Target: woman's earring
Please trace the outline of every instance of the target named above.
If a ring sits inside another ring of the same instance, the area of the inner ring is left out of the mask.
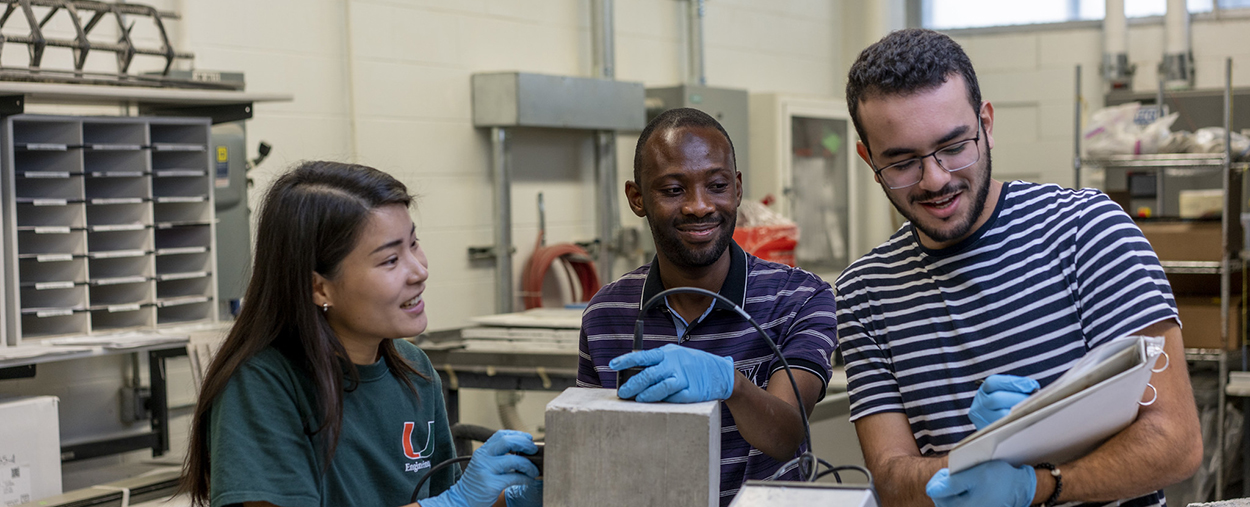
[[[327,303],[323,303],[322,307],[323,313],[328,312],[328,309],[330,305]]]

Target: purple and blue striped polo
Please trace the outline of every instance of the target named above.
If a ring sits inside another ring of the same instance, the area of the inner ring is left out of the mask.
[[[831,371],[831,357],[836,347],[836,323],[834,295],[831,286],[811,273],[748,255],[736,244],[730,244],[731,266],[719,293],[746,310],[774,340],[793,369],[807,371],[819,377],[827,387]],[[611,359],[632,350],[634,324],[644,301],[665,289],[659,275],[659,264],[654,261],[625,275],[602,288],[592,299],[583,315],[579,347],[580,358],[577,384],[581,387],[615,388],[616,372],[607,366]],[[766,388],[770,377],[782,367],[770,348],[751,326],[727,305],[718,301],[707,316],[689,327],[685,336],[679,340],[670,309],[664,304],[655,304],[644,318],[644,350],[674,343],[734,359],[734,367],[762,388]],[[722,421],[720,505],[728,505],[744,481],[767,479],[784,464],[756,449],[743,439],[728,408],[721,404]],[[787,473],[786,479],[797,478],[796,471]]]

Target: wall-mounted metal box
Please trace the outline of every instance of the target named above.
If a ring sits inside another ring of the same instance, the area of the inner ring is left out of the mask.
[[[473,118],[475,127],[528,127],[628,131],[639,131],[645,127],[644,85],[640,83],[592,78],[560,76],[515,72],[478,73],[472,76],[473,102]]]
[[[844,269],[858,256],[867,251],[859,246],[860,196],[853,190],[859,188],[853,126],[843,100],[839,98],[805,97],[774,94],[752,94],[750,98],[751,115],[752,163],[755,173],[746,186],[746,198],[757,199],[770,195],[777,201],[775,209],[798,224],[801,236],[795,251],[797,265],[822,276],[834,275]]]
[[[748,170],[750,165],[749,112],[749,93],[745,90],[731,89],[692,85],[680,85],[672,87],[646,89],[647,115],[648,121],[668,109],[687,107],[697,109],[711,115],[725,128],[734,146],[737,169],[743,173],[744,184],[752,178]]]

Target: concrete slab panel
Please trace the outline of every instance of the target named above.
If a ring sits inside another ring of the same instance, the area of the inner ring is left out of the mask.
[[[600,505],[643,505],[657,507],[715,506],[719,504],[720,402],[685,404],[647,403],[620,400],[613,389],[570,388],[549,403],[546,409],[546,441],[544,463],[544,504],[550,507]]]

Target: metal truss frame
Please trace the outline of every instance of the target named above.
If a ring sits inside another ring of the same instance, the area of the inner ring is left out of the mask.
[[[74,82],[67,69],[43,69],[42,64],[45,49],[49,47],[70,48],[73,52],[73,76],[80,78],[88,74],[102,75],[84,71],[87,55],[93,51],[104,51],[116,54],[118,72],[111,77],[135,78],[127,73],[136,54],[162,57],[165,62],[161,76],[168,76],[175,60],[193,59],[194,53],[175,51],[163,23],[162,19],[180,19],[176,12],[160,11],[151,6],[132,3],[113,3],[90,0],[0,0],[0,4],[8,4],[0,19],[0,31],[19,11],[29,27],[29,34],[0,35],[0,52],[8,43],[25,44],[29,54],[29,66],[25,70],[33,76],[40,73],[42,79]],[[126,15],[150,18],[157,28],[162,46],[155,49],[135,46],[130,35],[135,22],[127,24]],[[45,36],[42,29],[61,11],[66,13],[73,25],[76,35],[73,39],[51,38]],[[115,20],[121,34],[117,42],[91,41],[87,36],[109,16]],[[35,7],[47,8],[40,19],[36,14]],[[131,84],[150,84],[151,79],[145,79]],[[5,68],[7,74],[17,69]]]

